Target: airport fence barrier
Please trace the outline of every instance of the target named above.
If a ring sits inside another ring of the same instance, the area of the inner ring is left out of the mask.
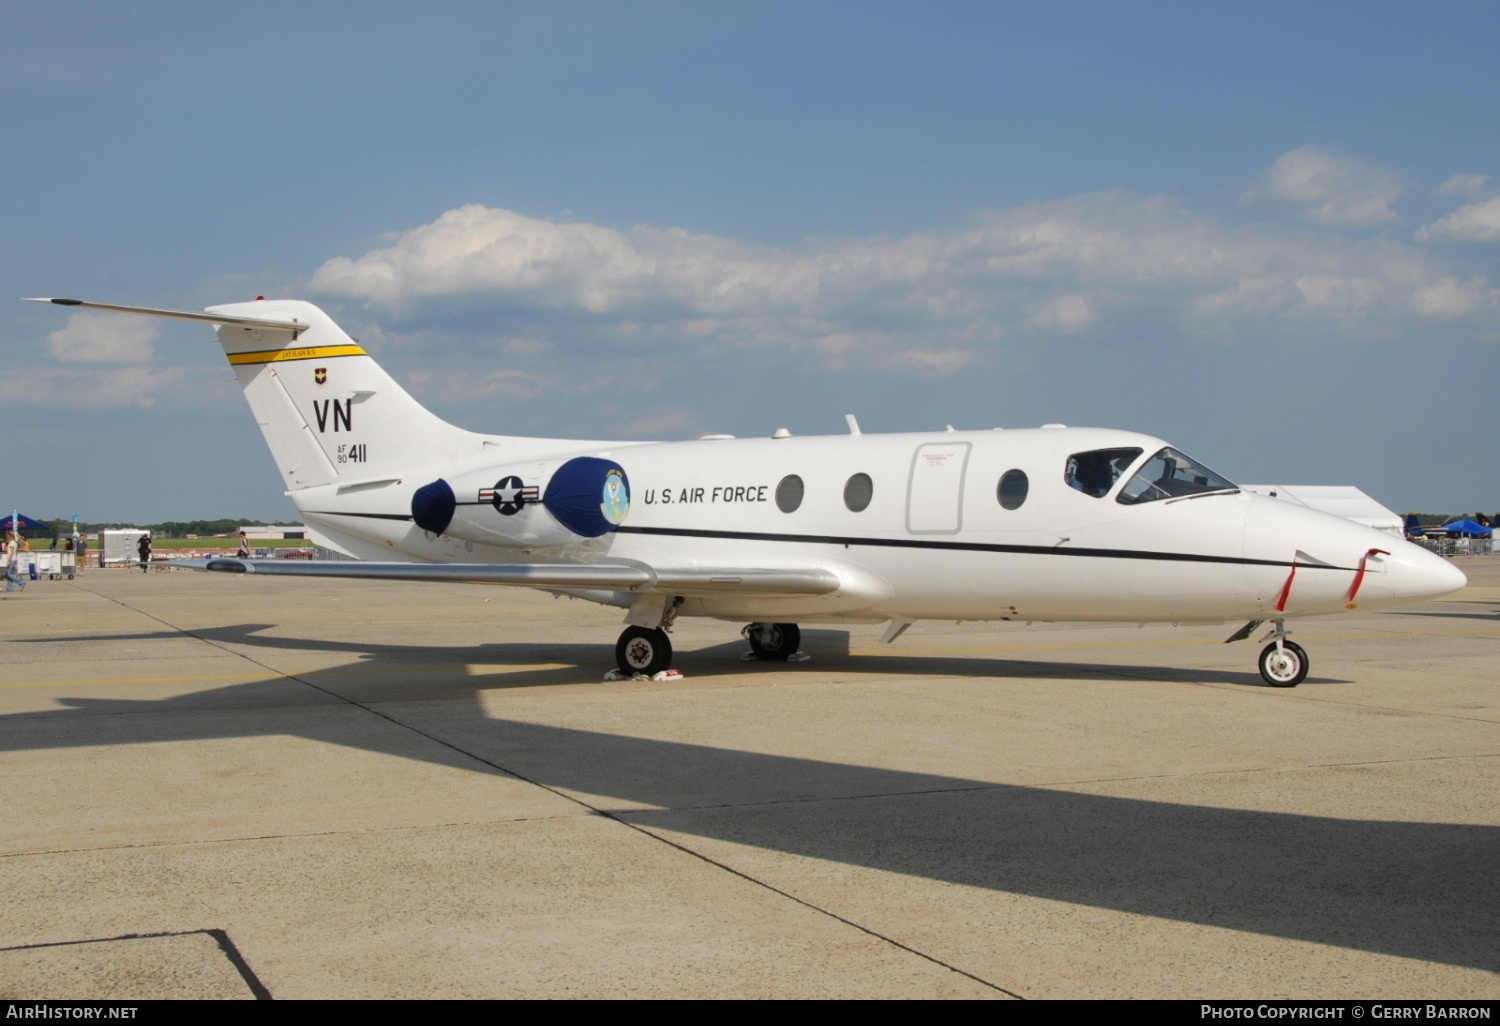
[[[1451,557],[1466,556],[1488,556],[1494,554],[1492,538],[1429,538],[1412,539],[1439,555]]]

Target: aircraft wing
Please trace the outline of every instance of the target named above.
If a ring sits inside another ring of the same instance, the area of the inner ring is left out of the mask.
[[[338,561],[250,560],[234,558],[164,561],[158,564],[219,572],[266,574],[288,576],[362,578],[376,580],[425,581],[506,585],[548,589],[606,589],[638,592],[667,591],[679,595],[751,594],[756,595],[822,595],[838,590],[842,581],[834,574],[821,568],[766,568],[714,567],[662,568],[639,564],[481,564]]]

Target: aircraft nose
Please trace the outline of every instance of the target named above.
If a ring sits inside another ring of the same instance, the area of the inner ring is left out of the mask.
[[[1397,597],[1405,599],[1425,599],[1450,594],[1463,588],[1467,583],[1467,576],[1448,560],[1412,543],[1403,543],[1400,549],[1389,557],[1387,572]]]

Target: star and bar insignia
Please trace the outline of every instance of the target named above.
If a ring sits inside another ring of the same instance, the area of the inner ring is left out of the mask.
[[[508,476],[497,482],[493,488],[481,489],[478,494],[479,502],[490,502],[501,515],[510,516],[520,511],[526,504],[538,502],[539,492],[537,486],[526,486],[520,477]]]

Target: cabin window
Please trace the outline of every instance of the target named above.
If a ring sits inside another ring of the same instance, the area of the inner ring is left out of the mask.
[[[1159,451],[1134,474],[1121,491],[1118,501],[1125,504],[1136,504],[1166,499],[1208,494],[1237,492],[1238,488],[1234,484],[1176,450],[1169,447]]]
[[[783,513],[790,513],[800,508],[804,495],[804,485],[802,479],[796,475],[788,475],[781,480],[777,486],[775,493],[775,500],[778,507]]]
[[[850,477],[846,483],[844,490],[844,503],[851,512],[862,512],[869,506],[873,495],[873,483],[869,475],[862,473],[857,473]]]
[[[1069,486],[1094,497],[1101,497],[1107,494],[1124,472],[1144,451],[1139,448],[1118,448],[1091,451],[1071,455],[1066,462],[1065,479]]]
[[[1006,472],[1001,478],[997,487],[997,496],[999,503],[1004,509],[1011,510],[1019,508],[1024,502],[1027,496],[1029,488],[1029,479],[1023,470],[1013,469]]]

